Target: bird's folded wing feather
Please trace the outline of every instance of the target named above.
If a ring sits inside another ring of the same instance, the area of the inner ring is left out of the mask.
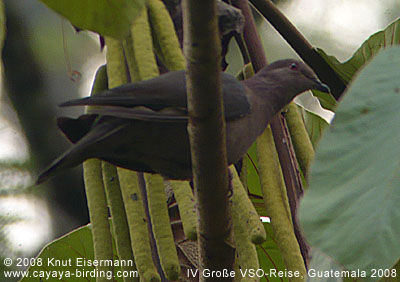
[[[125,85],[102,92],[96,95],[80,99],[65,102],[59,106],[95,105],[97,106],[89,112],[102,115],[106,115],[124,118],[168,122],[187,121],[187,99],[185,71],[176,71],[170,72],[152,79]],[[245,92],[245,87],[234,77],[228,74],[222,73],[223,96],[224,100],[225,118],[228,120],[239,118],[250,112],[250,105]]]
[[[110,116],[127,119],[132,119],[145,121],[164,122],[187,122],[188,118],[186,109],[172,108],[165,108],[161,110],[157,111],[142,106],[127,108],[128,107],[110,106],[101,106],[90,109],[90,114],[96,114],[106,116]]]

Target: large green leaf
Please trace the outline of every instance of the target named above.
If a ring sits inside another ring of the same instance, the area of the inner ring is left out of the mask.
[[[129,34],[130,26],[139,14],[144,5],[144,0],[114,0],[110,1],[106,0],[40,0],[50,8],[61,15],[68,19],[72,24],[81,29],[85,29],[93,31],[105,36],[110,36],[121,39],[125,37]]]
[[[318,53],[326,60],[346,84],[350,82],[353,76],[357,71],[361,67],[375,55],[379,52],[380,49],[394,45],[400,44],[400,19],[397,19],[383,30],[376,33],[369,37],[353,55],[350,59],[343,63],[340,63],[335,57],[327,55],[322,49],[317,48]]]
[[[261,271],[258,272],[257,275],[264,273],[264,277],[261,278],[260,281],[279,282],[284,282],[288,281],[288,277],[278,277],[273,273],[280,271],[285,271],[286,267],[283,261],[281,253],[276,243],[273,238],[273,231],[269,223],[263,223],[267,234],[267,240],[262,244],[257,246],[257,252]]]
[[[321,137],[323,132],[329,125],[324,119],[317,115],[301,107],[301,111],[307,131],[311,141],[314,148],[316,147]]]
[[[306,282],[343,282],[343,275],[327,275],[326,273],[331,271],[340,272],[344,270],[331,258],[325,254],[318,250],[314,249],[311,254],[312,259],[309,266],[308,276]]]
[[[336,107],[337,103],[336,99],[334,98],[332,94],[328,93],[326,93],[316,90],[312,90],[313,95],[318,98],[318,99],[320,103],[323,108],[329,110],[334,111]]]
[[[21,282],[52,281],[67,281],[71,282],[90,281],[96,282],[96,271],[93,265],[87,265],[94,261],[94,256],[92,236],[89,224],[76,230],[56,240],[45,246],[38,256],[34,261],[36,265],[32,265],[29,269],[29,277],[22,278]],[[114,273],[105,273],[106,277],[115,277],[113,281],[122,282],[124,278],[118,277],[122,275],[120,266],[114,266]],[[114,256],[114,265],[120,262],[116,256]],[[116,254],[115,245],[114,246],[114,254]],[[61,266],[55,266],[58,262]],[[105,261],[98,261],[101,263],[105,263]],[[43,279],[39,280],[40,276]]]
[[[301,204],[300,211],[301,223],[310,244],[317,247],[346,268],[353,270],[361,269],[370,273],[371,269],[390,269],[400,257],[400,145],[400,47],[385,49],[368,64],[355,80],[339,105],[333,123],[323,136],[318,146],[311,173],[310,186]]]

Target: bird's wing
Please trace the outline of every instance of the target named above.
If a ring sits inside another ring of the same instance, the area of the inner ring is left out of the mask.
[[[225,119],[230,120],[240,118],[250,113],[250,103],[246,91],[251,91],[234,77],[226,73],[222,73],[222,80],[223,96]]]
[[[90,112],[94,113],[134,119],[160,121],[170,121],[187,120],[187,99],[185,71],[176,71],[167,73],[149,80],[128,84],[102,92],[96,95],[63,103],[61,106],[92,105],[98,106]],[[229,120],[241,117],[249,113],[250,109],[250,105],[245,92],[245,87],[233,76],[223,73],[222,77],[224,100],[225,118]],[[153,110],[145,112],[141,106]]]
[[[110,116],[127,119],[132,119],[145,121],[162,122],[187,122],[188,118],[186,109],[179,110],[178,108],[165,108],[161,110],[157,111],[142,106],[127,108],[128,107],[110,106],[101,106],[90,109],[90,113],[105,116]]]
[[[176,107],[185,106],[186,102],[185,73],[184,71],[173,71],[148,80],[127,84],[108,90],[86,98],[68,101],[59,106],[90,105],[94,105],[117,106],[126,107],[145,106],[152,109],[157,110],[167,107]]]

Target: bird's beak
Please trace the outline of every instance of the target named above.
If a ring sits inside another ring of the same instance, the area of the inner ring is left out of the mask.
[[[314,89],[325,93],[330,93],[330,89],[329,86],[323,83],[317,79],[315,79],[314,82]]]

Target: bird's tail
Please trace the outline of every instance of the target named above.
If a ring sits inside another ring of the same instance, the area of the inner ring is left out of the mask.
[[[41,173],[37,180],[36,185],[44,182],[54,175],[59,172],[73,167],[84,161],[84,157],[83,151],[87,146],[90,142],[78,142],[86,135],[90,129],[97,115],[84,115],[76,119],[68,118],[64,117],[58,118],[57,123],[59,128],[72,143],[77,143],[58,158],[49,166]]]
[[[61,130],[64,132],[68,139],[74,143],[74,145],[53,162],[50,166],[41,173],[36,183],[39,184],[45,181],[60,171],[74,167],[81,163],[85,160],[92,157],[93,149],[92,145],[102,143],[100,142],[117,132],[125,128],[125,127],[130,124],[121,119],[113,119],[103,122],[95,123],[96,114],[94,117],[87,116],[83,116],[77,119],[73,119],[63,118],[58,120],[58,124]]]
[[[52,177],[59,172],[73,167],[78,165],[79,164],[85,160],[83,159],[82,158],[82,154],[80,154],[80,148],[77,146],[73,146],[73,147],[65,152],[59,157],[50,164],[39,176],[36,182],[36,185],[40,184],[46,181],[50,178]]]

